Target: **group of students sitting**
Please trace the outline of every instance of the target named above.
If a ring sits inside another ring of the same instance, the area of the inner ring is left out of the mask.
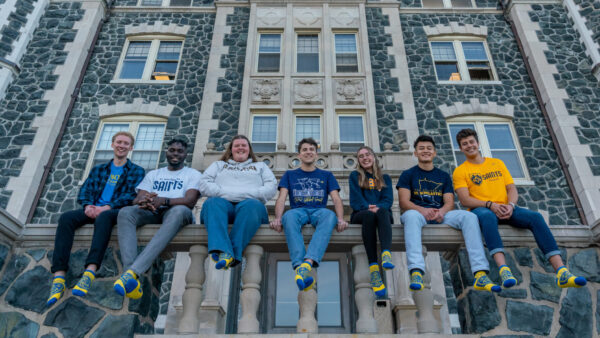
[[[145,272],[182,227],[195,222],[192,210],[201,194],[207,198],[201,209],[201,221],[207,228],[209,254],[217,269],[227,269],[241,263],[243,251],[261,225],[267,223],[277,232],[284,232],[298,289],[304,291],[312,289],[315,283],[310,271],[319,265],[328,245],[333,229],[342,232],[349,226],[344,217],[342,200],[339,194],[340,186],[332,173],[316,167],[318,144],[309,137],[298,143],[299,168],[286,171],[279,183],[266,164],[257,160],[247,136],[239,135],[233,137],[221,159],[211,164],[203,173],[183,165],[187,155],[187,142],[177,138],[167,142],[166,159],[169,166],[151,171],[144,176],[144,170],[126,158],[134,145],[134,138],[129,132],[118,132],[112,138],[113,160],[94,167],[80,190],[78,201],[84,208],[63,213],[58,223],[52,260],[53,283],[47,304],[52,305],[60,299],[65,290],[65,278],[75,230],[85,224],[94,223],[94,231],[84,274],[71,292],[77,296],[85,296],[90,288],[104,256],[113,226],[118,223],[118,240],[124,271],[114,284],[114,290],[122,296],[137,299],[143,295],[139,276]],[[421,243],[421,228],[427,224],[443,223],[462,231],[475,280],[474,289],[498,292],[517,283],[505,261],[503,245],[498,230],[498,222],[532,230],[538,246],[555,269],[558,287],[579,287],[586,284],[585,278],[572,275],[565,266],[554,238],[540,213],[517,206],[518,193],[510,173],[501,160],[481,157],[476,131],[465,128],[456,135],[457,141],[467,160],[454,171],[452,181],[448,173],[433,166],[436,150],[434,139],[425,135],[419,136],[414,143],[414,153],[419,163],[402,173],[396,186],[402,214],[411,291],[423,290],[423,276],[426,272]],[[357,151],[357,169],[349,176],[351,223],[362,224],[362,235],[369,263],[372,288],[377,297],[386,297],[386,290],[378,266],[377,236],[381,246],[381,265],[385,270],[394,268],[391,252],[393,191],[391,179],[380,167],[376,155],[371,148],[364,146]],[[142,251],[138,253],[136,229],[144,224],[161,224],[160,228]],[[500,269],[502,287],[493,283],[487,275],[489,268],[482,241],[482,233],[491,255]],[[305,224],[311,224],[316,230],[306,248],[301,230]],[[270,222],[265,204],[276,195],[278,189],[279,195],[275,204],[275,216]],[[462,205],[471,210],[454,210],[454,190]],[[333,202],[335,212],[326,207],[329,195]],[[284,213],[285,202],[289,194],[290,209]]]

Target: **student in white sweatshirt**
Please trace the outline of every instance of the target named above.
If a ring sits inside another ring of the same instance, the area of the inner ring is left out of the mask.
[[[277,183],[275,176],[264,162],[257,161],[248,138],[243,135],[235,135],[220,160],[213,163],[206,169],[200,181],[200,190],[202,195],[208,197],[202,206],[201,219],[207,228],[209,252],[218,269],[226,269],[239,263],[242,259],[242,252],[256,232],[260,225],[268,223],[268,216],[265,203],[276,195]],[[232,222],[233,226],[228,235],[228,226]]]

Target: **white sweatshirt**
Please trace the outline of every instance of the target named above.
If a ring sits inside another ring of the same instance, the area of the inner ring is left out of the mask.
[[[244,162],[237,162],[231,159],[226,162],[222,161],[217,161],[211,164],[204,172],[200,180],[200,191],[203,196],[210,197],[220,197],[232,202],[239,202],[250,198],[259,200],[264,204],[275,196],[277,189],[277,181],[274,175],[264,162],[252,162],[252,158]]]

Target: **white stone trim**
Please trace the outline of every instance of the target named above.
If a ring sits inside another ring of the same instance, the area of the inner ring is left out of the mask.
[[[81,7],[85,12],[80,21],[76,22],[73,28],[77,31],[74,41],[65,44],[64,50],[67,54],[67,58],[64,64],[56,67],[54,73],[58,78],[54,89],[46,91],[43,99],[48,102],[45,112],[33,120],[32,125],[37,131],[32,144],[23,147],[19,156],[26,159],[19,176],[10,178],[5,190],[13,191],[6,210],[14,217],[22,222],[26,220],[35,196],[43,175],[45,165],[49,163],[53,146],[57,138],[70,101],[70,97],[74,90],[79,74],[84,71],[83,66],[89,49],[97,28],[105,13],[105,8],[102,0],[83,2]]]
[[[539,24],[531,21],[529,14],[533,10],[530,4],[514,4],[509,14],[511,19],[522,42],[525,60],[529,61],[534,79],[539,88],[543,103],[546,107],[552,129],[558,141],[558,145],[561,149],[568,169],[568,173],[572,178],[575,191],[579,198],[586,218],[589,224],[596,224],[600,219],[600,177],[593,175],[587,159],[592,154],[589,145],[580,145],[576,130],[580,125],[577,117],[570,115],[563,100],[569,97],[564,89],[560,89],[556,83],[553,75],[558,73],[556,66],[548,64],[545,53],[549,48],[547,44],[539,41],[536,31],[541,31]]]
[[[509,119],[512,120],[514,117],[514,106],[510,104],[499,105],[495,102],[481,103],[479,99],[475,98],[469,99],[470,103],[456,102],[450,106],[445,104],[438,107],[445,119],[459,116],[470,115],[491,115]]]
[[[16,8],[16,4],[18,0],[7,0],[1,5],[0,6],[0,29],[1,29],[6,25],[9,23],[8,20],[9,15],[14,12]]]
[[[144,99],[140,98],[135,98],[132,103],[127,103],[124,101],[120,101],[113,105],[105,104],[99,105],[99,118],[105,118],[120,115],[128,115],[135,114],[150,115],[165,118],[169,117],[175,106],[170,104],[165,105],[161,105],[157,102],[144,103]]]
[[[487,37],[488,33],[488,30],[486,26],[481,26],[477,27],[471,24],[462,25],[457,22],[450,22],[449,26],[440,24],[433,26],[425,26],[423,27],[426,34],[429,37],[444,35],[471,35],[476,36]]]
[[[1,101],[4,97],[6,92],[6,90],[10,84],[14,79],[14,75],[12,71],[8,68],[0,67],[0,99]]]
[[[573,0],[563,0],[563,5],[567,11],[567,15],[573,20],[574,27],[579,33],[580,37],[580,41],[585,47],[585,53],[592,59],[592,71],[599,82],[600,80],[600,46],[593,38],[593,33],[586,27],[586,18],[582,17],[580,13],[580,5],[575,4]]]
[[[185,36],[190,28],[190,25],[179,25],[172,23],[168,25],[165,24],[161,21],[155,21],[153,25],[145,23],[138,25],[129,25],[125,26],[125,35],[129,37],[133,35],[147,35],[145,34],[154,35],[161,34]]]
[[[219,7],[216,14],[210,52],[205,80],[204,89],[196,136],[192,163],[192,167],[198,169],[203,169],[203,164],[204,153],[207,149],[207,144],[209,140],[210,131],[218,128],[218,120],[212,118],[215,103],[221,102],[222,98],[221,93],[217,92],[217,84],[219,79],[225,76],[226,69],[220,68],[220,61],[222,56],[227,54],[229,50],[229,46],[224,46],[223,42],[226,34],[231,33],[231,27],[227,25],[226,16],[234,13],[234,7]]]

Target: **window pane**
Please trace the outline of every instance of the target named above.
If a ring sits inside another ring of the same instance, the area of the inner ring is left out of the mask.
[[[319,56],[318,35],[298,35],[297,48],[297,72],[319,72]]]
[[[469,73],[470,79],[474,81],[480,81],[493,80],[493,74],[488,62],[467,62],[467,65]]]
[[[178,62],[181,49],[182,41],[171,41],[167,42],[163,41],[160,44],[157,56],[157,60],[174,60]]]
[[[160,151],[162,146],[164,132],[165,126],[161,124],[141,124],[138,129],[135,145],[135,150],[156,150]]]
[[[131,161],[140,166],[146,170],[146,172],[156,169],[157,165],[157,162],[160,151],[133,151]]]
[[[253,122],[252,133],[252,142],[276,142],[277,126],[277,116],[254,116]]]
[[[512,151],[492,151],[492,157],[502,160],[513,177],[514,178],[524,178],[524,173],[519,160],[517,150]]]
[[[340,284],[339,269],[339,261],[322,261],[317,269],[318,277],[317,279],[318,283],[317,316],[317,320],[320,327],[325,326],[342,326],[341,317]]]
[[[294,278],[293,270],[290,268],[291,262],[289,261],[277,261],[277,276],[276,289],[275,312],[275,326],[284,326],[295,327],[299,318],[299,308],[297,299],[298,295],[298,290]]]
[[[454,151],[455,157],[457,162],[457,166],[461,165],[466,159],[466,156],[460,151]]]
[[[472,1],[470,0],[451,0],[452,6],[453,7],[473,7]]]
[[[170,2],[170,6],[190,6],[191,4],[191,0],[171,0]]]
[[[516,149],[510,129],[508,124],[485,124],[484,126],[487,136],[488,140],[491,150],[502,149]]]
[[[130,42],[124,59],[120,76],[121,79],[141,79],[143,74],[148,54],[150,48],[151,42],[148,41],[144,42],[133,41]]]
[[[458,68],[457,63],[449,63],[435,62],[436,73],[439,81],[461,81],[460,74]]]
[[[320,117],[303,117],[298,116],[300,117],[296,117],[296,143],[304,138],[312,137],[314,139],[318,142],[320,141]]]
[[[142,0],[141,4],[144,6],[162,6],[162,0]]]
[[[258,69],[259,72],[278,72],[279,70],[280,58],[279,54],[259,54]]]
[[[256,152],[274,152],[276,149],[276,143],[274,142],[263,142],[257,143],[259,142],[254,142],[252,143],[253,151]]]
[[[456,57],[454,49],[452,42],[431,42],[432,53],[435,61],[456,61]]]
[[[444,7],[443,0],[422,0],[422,4],[424,8],[432,8],[430,7],[437,8],[442,8]]]
[[[470,129],[474,129],[474,125],[472,124],[450,124],[449,127],[451,135],[450,136],[452,141],[453,149],[458,150],[460,149],[456,140],[456,135],[460,130],[468,128]]]
[[[174,80],[176,75],[177,68],[178,62],[156,62],[155,69],[152,75],[152,80]]]
[[[279,53],[280,51],[280,35],[278,34],[261,34],[260,39],[259,53]]]
[[[360,116],[340,116],[339,120],[340,142],[364,142],[363,126],[362,117]]]
[[[337,54],[336,57],[336,71],[339,72],[358,72],[357,58],[356,54]]]
[[[317,53],[319,52],[318,47],[318,35],[298,35],[298,48],[297,48],[299,53]]]
[[[462,42],[462,46],[466,61],[479,60],[483,60],[487,61],[488,60],[484,46],[482,42]]]
[[[335,34],[335,47],[336,53],[357,53],[356,45],[355,34]]]
[[[356,39],[354,34],[335,34],[336,67],[336,72],[358,72],[358,67],[357,52]]]

